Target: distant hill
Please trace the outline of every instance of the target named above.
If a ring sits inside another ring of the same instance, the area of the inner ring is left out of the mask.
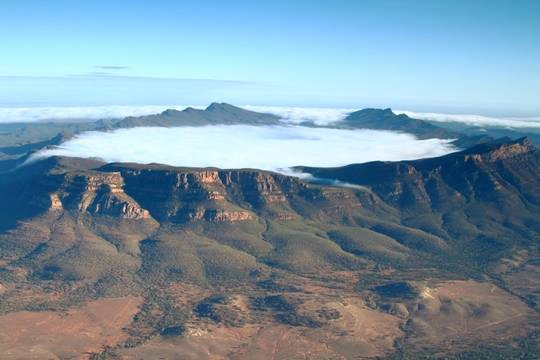
[[[228,125],[238,124],[251,125],[276,125],[281,123],[281,118],[275,115],[250,111],[224,103],[213,103],[204,110],[188,108],[181,111],[168,109],[160,114],[137,117],[128,117],[115,123],[113,127],[117,128],[143,126],[195,126],[223,124]],[[467,145],[475,144],[480,137],[467,137],[460,133],[442,128],[422,120],[410,118],[405,114],[397,115],[389,109],[363,109],[349,114],[345,119],[330,125],[341,128],[386,130],[406,132],[414,135],[421,139],[433,138],[454,139],[463,139]]]
[[[203,110],[196,109],[189,107],[181,111],[170,109],[165,111],[160,114],[137,117],[128,117],[115,123],[113,127],[118,128],[145,126],[163,126],[167,127],[180,126],[192,126],[215,125],[221,124],[226,125],[242,124],[247,125],[274,125],[279,123],[279,117],[271,114],[260,113],[243,109],[226,103],[213,103]]]
[[[463,136],[462,134],[442,128],[422,120],[411,118],[404,114],[397,115],[390,109],[381,109],[368,108],[350,113],[339,125],[345,126],[351,128],[356,128],[380,130],[388,130],[406,132],[414,135],[421,139],[433,138],[450,139],[458,138]]]

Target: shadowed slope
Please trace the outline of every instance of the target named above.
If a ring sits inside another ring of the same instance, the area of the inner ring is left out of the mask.
[[[170,109],[165,111],[160,114],[137,117],[128,117],[114,124],[114,128],[121,128],[141,126],[163,126],[167,127],[178,126],[196,126],[226,124],[229,125],[235,124],[256,125],[273,125],[279,123],[279,117],[274,115],[261,113],[250,111],[224,103],[213,103],[204,110],[200,110],[189,107],[181,111]]]
[[[2,201],[0,205],[0,312],[17,314],[21,311],[68,309],[97,298],[134,295],[145,299],[120,344],[100,354],[137,358],[138,354],[203,358],[210,355],[234,358],[264,358],[272,347],[271,358],[284,358],[307,351],[321,358],[383,357],[397,350],[404,354],[429,354],[435,349],[448,356],[447,343],[456,343],[456,353],[475,347],[479,341],[490,346],[520,338],[528,344],[504,351],[509,356],[536,348],[531,334],[540,327],[540,319],[535,311],[537,249],[539,197],[538,151],[524,139],[512,142],[491,143],[439,158],[393,163],[376,162],[331,169],[304,168],[319,177],[363,185],[344,187],[309,183],[300,179],[266,171],[181,168],[161,165],[109,164],[91,160],[57,157],[36,161],[0,177]],[[518,278],[524,274],[533,274],[526,287]]]

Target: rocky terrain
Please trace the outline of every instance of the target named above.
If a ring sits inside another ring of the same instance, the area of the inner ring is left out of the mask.
[[[484,358],[533,357],[539,350],[538,243],[540,236],[540,153],[526,138],[514,141],[491,142],[439,158],[398,162],[376,162],[329,169],[301,168],[316,177],[311,181],[260,170],[205,169],[117,163],[107,164],[95,160],[55,157],[37,161],[0,175],[1,216],[0,253],[0,329],[13,329],[0,335],[0,349],[7,359],[74,356],[99,359],[202,358],[264,359],[317,358],[405,358],[428,357]],[[50,330],[65,327],[57,314],[64,314],[93,329],[90,337],[54,330],[57,336],[49,335],[43,321],[50,323]],[[108,298],[115,302],[111,323],[94,317]],[[23,338],[32,333],[36,341],[29,345]]]

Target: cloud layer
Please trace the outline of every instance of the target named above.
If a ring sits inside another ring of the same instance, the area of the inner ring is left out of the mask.
[[[379,160],[396,160],[413,159],[443,155],[455,150],[447,141],[438,139],[418,140],[410,135],[384,131],[362,130],[345,130],[291,126],[275,126],[261,127],[236,125],[231,126],[180,127],[176,128],[143,127],[117,130],[110,132],[90,132],[84,133],[62,144],[56,148],[44,150],[34,155],[34,159],[56,155],[80,157],[97,157],[109,162],[161,163],[177,166],[197,167],[250,168],[287,172],[289,167],[301,165],[312,166],[335,166]]]
[[[102,106],[70,107],[0,107],[0,123],[15,122],[63,121],[71,121],[109,119],[120,119],[129,116],[140,116],[160,113],[167,109],[175,109],[182,110],[188,106],[182,105],[174,105],[168,106],[162,105],[160,106]]]
[[[154,105],[152,106],[110,106],[50,107],[0,107],[0,123],[15,122],[62,121],[75,121],[122,118],[129,116],[140,116],[160,113],[167,109],[184,110],[188,105]],[[419,119],[442,122],[452,122],[481,127],[540,128],[540,117],[493,117],[469,114],[451,114],[416,112],[404,110],[393,110],[397,114],[404,113],[411,117]],[[303,122],[312,122],[318,125],[327,125],[341,121],[351,112],[357,110],[352,108],[317,108],[295,107],[261,106],[246,105],[241,107],[254,111],[274,114],[282,117],[285,123],[294,124],[299,124]],[[189,105],[203,110],[206,107]]]
[[[188,105],[157,105],[153,106],[92,106],[70,107],[0,107],[0,123],[13,122],[63,121],[72,120],[93,120],[123,118],[129,116],[140,116],[160,113],[167,109],[184,110]],[[248,110],[274,114],[283,118],[285,122],[296,124],[308,121],[314,122],[319,125],[327,125],[341,120],[355,109],[329,108],[282,107],[272,106],[255,106],[247,105],[241,107]],[[189,105],[189,106],[201,109],[205,109],[205,106],[197,106]]]
[[[470,114],[455,114],[433,113],[414,112],[402,110],[394,110],[394,113],[399,114],[403,113],[413,118],[441,122],[452,122],[461,123],[472,126],[483,127],[499,127],[522,128],[540,128],[540,117],[493,117]]]
[[[273,114],[282,117],[287,122],[294,124],[298,124],[304,122],[313,122],[318,125],[326,125],[343,120],[348,114],[356,110],[357,109],[345,108],[317,108],[295,107],[260,106],[255,106],[247,105],[242,108],[253,111]]]

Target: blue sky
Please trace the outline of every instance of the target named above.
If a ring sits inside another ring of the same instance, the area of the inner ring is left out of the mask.
[[[535,0],[411,1],[276,0],[272,1],[110,1],[47,1],[3,0],[0,4],[0,106],[205,104],[214,101],[226,101],[238,104],[360,107],[380,106],[422,111],[473,112],[496,115],[540,114],[540,2]]]

